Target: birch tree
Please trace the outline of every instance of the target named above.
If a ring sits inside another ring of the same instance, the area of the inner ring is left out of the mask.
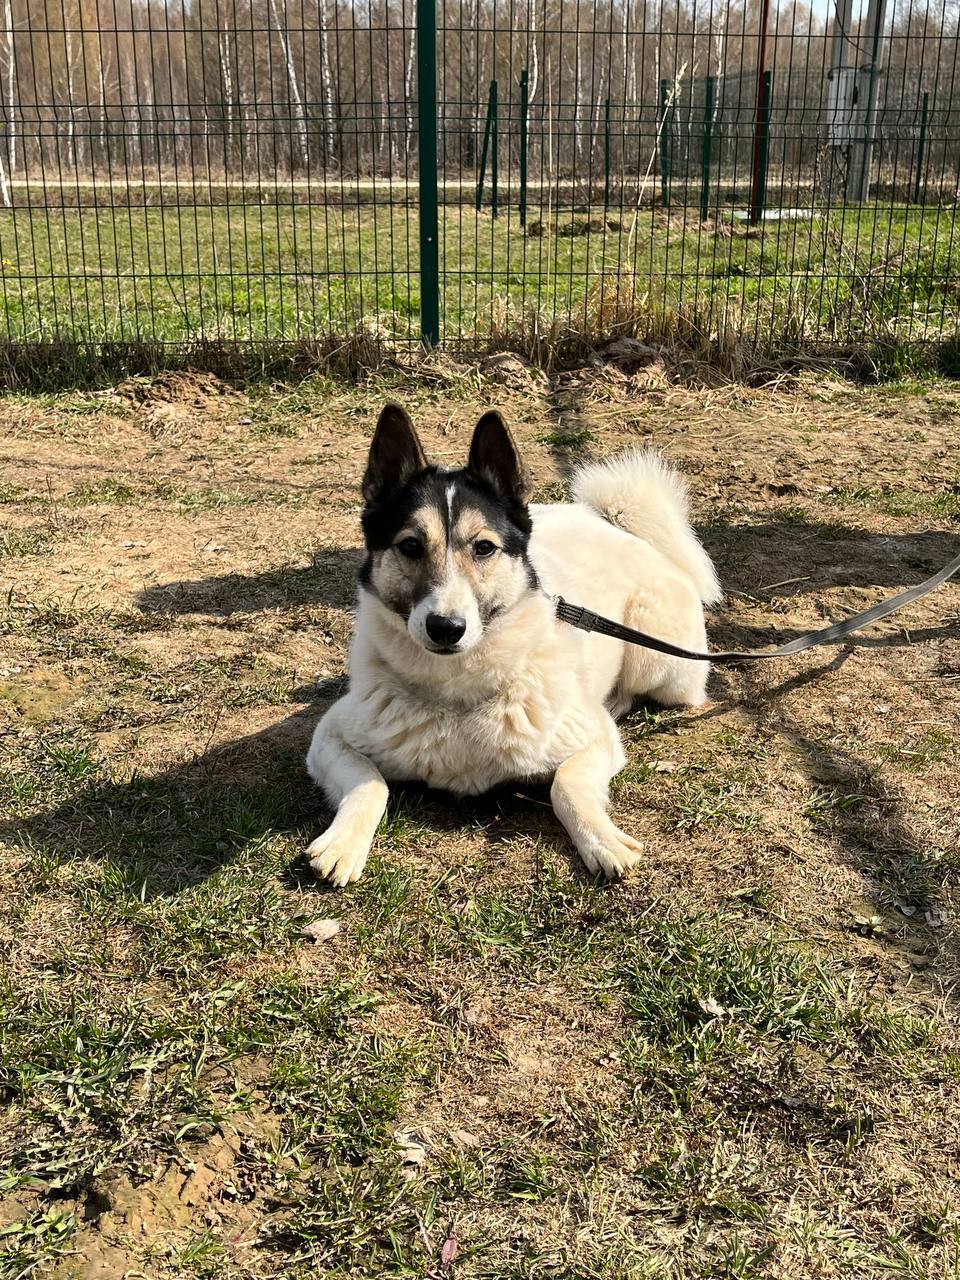
[[[289,96],[296,124],[302,168],[306,169],[309,163],[308,134],[304,108],[286,25],[280,22],[276,0],[270,0],[270,10],[275,30],[283,52],[286,68]]]

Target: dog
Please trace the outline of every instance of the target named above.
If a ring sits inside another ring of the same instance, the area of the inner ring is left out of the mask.
[[[619,878],[638,862],[642,847],[607,815],[609,781],[627,762],[615,721],[642,695],[669,706],[703,704],[709,665],[671,657],[574,628],[555,617],[555,594],[689,649],[705,650],[704,607],[720,598],[717,574],[689,524],[686,487],[678,474],[653,452],[632,451],[579,469],[572,480],[572,503],[528,506],[520,458],[505,421],[496,410],[485,413],[475,427],[465,468],[449,471],[429,464],[409,416],[401,406],[387,403],[378,419],[362,484],[365,559],[360,571],[356,625],[350,653],[348,692],[321,717],[309,749],[306,768],[336,810],[333,820],[307,851],[315,874],[341,887],[360,878],[387,804],[389,781],[415,780],[458,795],[479,794],[506,782],[549,783],[552,807],[590,873]]]

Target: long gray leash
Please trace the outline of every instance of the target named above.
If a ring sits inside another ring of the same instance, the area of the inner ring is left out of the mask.
[[[960,570],[960,554],[936,573],[921,583],[842,621],[805,634],[771,650],[724,651],[709,653],[691,651],[626,626],[556,596],[556,617],[562,621],[587,632],[594,632],[679,658],[716,664],[732,664],[781,658],[841,639],[892,614],[933,591]]]

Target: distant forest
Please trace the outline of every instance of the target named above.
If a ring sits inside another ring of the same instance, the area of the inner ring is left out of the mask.
[[[45,183],[91,181],[146,183],[175,172],[184,180],[258,181],[267,173],[290,180],[328,175],[401,179],[415,176],[417,165],[415,0],[101,0],[0,0],[0,193],[8,204],[12,183],[41,175]],[[445,0],[438,14],[441,171],[452,179],[476,171],[490,79],[498,79],[501,168],[515,164],[520,71],[528,70],[532,180],[557,177],[598,163],[605,118],[612,121],[613,163],[620,175],[642,171],[647,162],[667,92],[673,130],[692,129],[703,109],[705,77],[715,77],[717,122],[740,144],[748,137],[754,108],[760,0],[702,0],[698,3],[564,0]],[[889,0],[883,52],[880,137],[910,141],[916,133],[921,92],[930,94],[928,155],[949,182],[959,154],[958,4]],[[772,127],[780,163],[803,166],[825,142],[827,87],[834,19],[793,0],[773,1],[767,54],[774,77]],[[849,33],[857,57],[866,59],[861,18]]]

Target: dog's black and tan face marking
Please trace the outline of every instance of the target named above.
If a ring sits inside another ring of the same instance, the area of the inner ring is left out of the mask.
[[[399,405],[388,404],[381,414],[371,448],[362,488],[365,505],[362,519],[367,555],[360,577],[361,586],[406,620],[411,635],[429,651],[446,654],[466,652],[480,642],[487,624],[538,586],[527,552],[531,528],[519,458],[508,429],[498,412],[485,413],[475,429],[466,467],[448,471],[429,465],[408,415]]]

